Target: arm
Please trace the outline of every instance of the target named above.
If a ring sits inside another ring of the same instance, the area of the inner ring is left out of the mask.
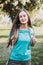
[[[30,30],[31,42],[31,46],[34,46],[36,44],[36,40],[35,33],[34,29],[31,28]]]
[[[17,34],[15,32],[11,37],[11,32],[10,32],[8,42],[8,46],[7,47],[8,49],[9,45],[11,46],[15,44],[18,38],[18,31]],[[14,43],[11,42],[14,41]]]
[[[7,41],[7,45],[8,43],[7,47],[8,49],[9,45],[12,45],[11,35],[11,31],[10,31],[8,40]]]

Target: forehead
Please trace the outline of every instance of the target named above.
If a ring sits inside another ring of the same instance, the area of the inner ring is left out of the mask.
[[[22,11],[18,14],[21,15],[26,15],[28,14],[24,11]]]

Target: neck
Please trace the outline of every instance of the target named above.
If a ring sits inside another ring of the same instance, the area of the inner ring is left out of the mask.
[[[22,29],[27,29],[28,27],[28,25],[27,24],[23,24],[19,27]]]

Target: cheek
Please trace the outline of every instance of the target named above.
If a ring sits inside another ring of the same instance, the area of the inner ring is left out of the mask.
[[[19,18],[19,19],[21,23],[22,18]]]
[[[27,17],[25,19],[28,23],[28,17]]]

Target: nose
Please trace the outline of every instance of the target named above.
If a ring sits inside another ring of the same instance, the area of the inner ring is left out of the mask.
[[[21,20],[24,21],[24,17],[22,16]]]
[[[22,18],[23,19],[24,19],[23,15]]]

